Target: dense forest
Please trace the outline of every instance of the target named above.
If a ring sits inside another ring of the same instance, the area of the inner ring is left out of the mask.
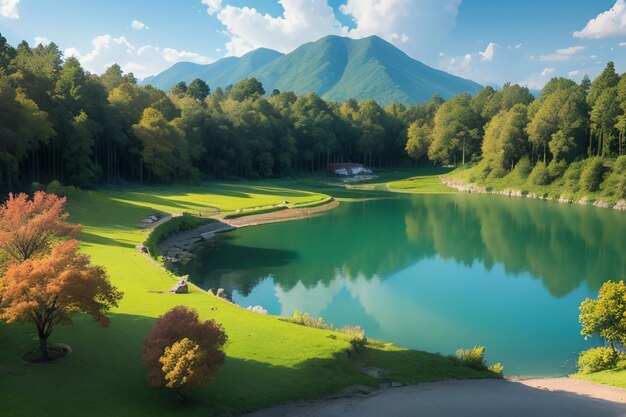
[[[592,82],[586,76],[580,85],[566,78],[551,79],[537,100],[525,87],[508,84],[497,90],[487,86],[474,97],[464,93],[446,102],[437,96],[427,103],[406,106],[395,102],[383,108],[374,101],[325,102],[316,94],[297,96],[293,92],[265,91],[256,79],[247,79],[226,88],[212,90],[203,80],[177,84],[167,93],[149,86],[139,86],[133,74],[124,74],[118,65],[111,66],[101,75],[87,73],[76,58],[64,58],[55,43],[31,47],[24,41],[14,48],[0,35],[0,191],[26,189],[33,183],[55,180],[82,187],[121,182],[165,182],[228,177],[265,178],[291,175],[325,169],[329,162],[354,161],[373,166],[392,166],[413,161],[456,165],[480,161],[485,176],[503,177],[513,172],[530,177],[538,183],[548,183],[563,176],[572,162],[578,162],[580,171],[592,164],[600,179],[612,170],[626,171],[626,160],[616,157],[626,153],[626,77],[617,74],[612,63]]]

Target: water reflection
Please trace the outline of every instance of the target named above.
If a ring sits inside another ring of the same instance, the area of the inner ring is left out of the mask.
[[[451,353],[460,346],[485,344],[492,358],[504,361],[510,374],[561,374],[569,372],[578,351],[588,346],[580,336],[577,320],[577,306],[584,297],[594,294],[605,280],[626,278],[626,218],[623,213],[595,208],[566,206],[555,203],[480,195],[455,194],[438,196],[402,196],[392,199],[347,204],[323,217],[239,230],[219,238],[201,250],[197,259],[183,270],[197,283],[206,288],[225,287],[241,305],[261,304],[273,314],[290,315],[295,309],[319,315],[336,325],[358,324],[365,328],[368,336],[387,340],[407,347]]]

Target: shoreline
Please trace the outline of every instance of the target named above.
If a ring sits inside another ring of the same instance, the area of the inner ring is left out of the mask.
[[[167,269],[174,273],[169,267],[179,263],[186,263],[194,257],[192,252],[204,243],[214,238],[216,234],[232,231],[240,228],[316,217],[341,205],[336,199],[332,198],[328,203],[312,207],[292,208],[267,213],[253,214],[232,219],[227,219],[218,216],[210,217],[212,221],[193,229],[172,234],[157,245],[157,253],[153,256],[163,256],[164,263]],[[175,216],[168,216],[167,220],[158,222],[157,227],[165,223]]]
[[[555,201],[564,204],[575,204],[585,206],[592,206],[600,208],[607,208],[622,211],[626,211],[626,200],[622,199],[613,204],[599,199],[592,202],[589,197],[583,197],[578,200],[559,196],[559,198],[551,197],[546,194],[538,194],[517,189],[511,189],[495,190],[491,187],[483,187],[473,183],[468,184],[460,180],[454,180],[441,178],[441,183],[460,192],[501,195],[511,197],[518,197],[536,199],[550,201]]]

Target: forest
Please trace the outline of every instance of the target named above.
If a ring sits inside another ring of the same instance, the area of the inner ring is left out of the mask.
[[[618,75],[611,61],[593,82],[586,76],[580,84],[565,78],[552,78],[536,99],[526,87],[508,83],[498,90],[488,86],[475,96],[463,93],[447,101],[435,96],[429,102],[407,106],[395,102],[383,108],[373,100],[362,101],[326,102],[314,93],[298,96],[291,92],[266,91],[256,79],[247,79],[223,89],[212,89],[202,80],[176,84],[168,93],[149,86],[140,86],[132,73],[124,74],[119,65],[112,65],[101,76],[86,72],[76,58],[66,58],[54,43],[32,47],[25,41],[13,48],[0,34],[0,192],[28,189],[34,184],[58,180],[64,184],[88,188],[110,183],[192,181],[209,178],[272,178],[324,170],[329,162],[361,162],[374,167],[388,167],[412,163],[433,163],[445,165],[478,164],[481,178],[499,178],[514,173],[542,185],[570,175],[578,182],[582,171],[589,171],[591,192],[614,171],[621,175],[610,183],[618,197],[626,197],[626,158],[617,158],[626,153],[626,77]]]

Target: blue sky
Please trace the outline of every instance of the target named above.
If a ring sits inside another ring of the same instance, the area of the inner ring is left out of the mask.
[[[0,0],[0,31],[13,45],[24,39],[31,44],[53,40],[69,55],[77,56],[88,70],[99,73],[115,61],[141,78],[161,71],[179,61],[209,63],[228,55],[239,55],[260,46],[288,52],[301,44],[332,33],[356,38],[379,34],[411,56],[427,64],[485,84],[501,85],[508,80],[539,89],[551,76],[564,76],[578,80],[586,73],[593,77],[611,60],[615,61],[618,71],[626,72],[626,0],[368,0],[107,0]]]

